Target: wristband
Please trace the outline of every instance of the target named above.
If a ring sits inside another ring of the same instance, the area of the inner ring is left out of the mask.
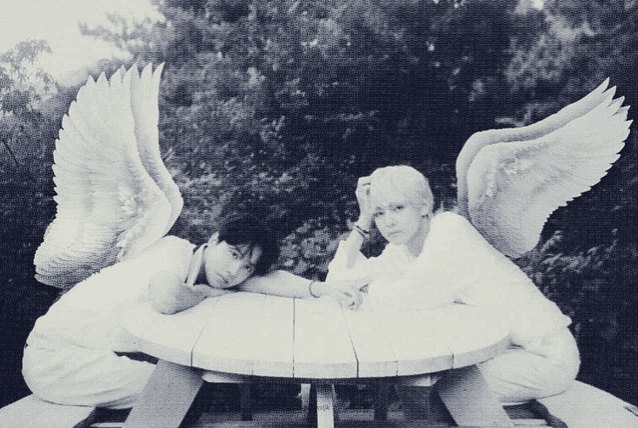
[[[357,224],[354,225],[354,230],[361,235],[364,239],[364,240],[369,238],[369,231],[367,231],[362,228]]]
[[[309,283],[308,289],[311,296],[315,298],[319,298],[320,296],[315,295],[312,291],[312,285],[317,281],[311,280]]]

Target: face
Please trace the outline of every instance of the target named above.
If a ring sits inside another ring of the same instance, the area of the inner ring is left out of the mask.
[[[213,240],[209,245],[204,256],[205,264],[204,268],[206,277],[210,286],[214,288],[229,288],[237,285],[243,282],[253,274],[255,269],[255,265],[262,253],[262,249],[258,247],[253,247],[251,252],[249,245],[230,245],[225,242],[217,242]]]
[[[398,245],[406,245],[410,247],[413,244],[422,245],[424,239],[427,232],[427,216],[428,210],[426,206],[418,207],[404,199],[398,198],[393,201],[385,203],[375,203],[373,206],[375,207],[373,216],[376,226],[384,237],[391,243]]]

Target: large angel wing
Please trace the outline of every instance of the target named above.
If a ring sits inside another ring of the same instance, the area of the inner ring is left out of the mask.
[[[466,143],[457,160],[458,200],[460,210],[491,244],[505,255],[516,258],[531,250],[537,243],[544,225],[552,212],[587,191],[603,177],[616,159],[629,133],[628,107],[622,107],[623,98],[613,99],[615,88],[607,89],[607,81],[582,99],[566,107],[557,113],[537,123],[519,129],[491,130],[474,134]]]
[[[96,82],[91,77],[80,90],[68,113],[64,118],[54,154],[54,166],[57,213],[35,255],[36,277],[40,282],[61,288],[68,288],[99,270],[140,251],[166,234],[180,213],[183,203],[179,190],[161,160],[158,141],[158,93],[162,65],[154,71],[150,64],[139,74],[136,65],[126,72],[123,67],[108,80],[103,73]]]

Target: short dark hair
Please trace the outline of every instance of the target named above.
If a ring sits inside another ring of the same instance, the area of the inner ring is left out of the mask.
[[[221,221],[218,233],[218,242],[225,242],[230,245],[247,245],[249,250],[250,255],[256,246],[261,249],[262,253],[255,265],[254,275],[262,275],[268,272],[274,263],[278,260],[280,253],[280,249],[278,241],[274,233],[258,218],[249,214],[234,214],[225,218]]]

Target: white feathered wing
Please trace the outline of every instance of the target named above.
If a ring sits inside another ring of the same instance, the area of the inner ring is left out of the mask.
[[[516,258],[531,250],[537,244],[543,227],[551,213],[588,190],[601,179],[616,160],[629,134],[628,107],[622,107],[623,98],[613,99],[615,88],[607,89],[608,80],[583,98],[544,120],[523,128],[485,131],[475,134],[467,141],[457,159],[457,173],[459,210],[494,247],[507,256]]]
[[[54,154],[54,176],[57,208],[56,216],[47,229],[44,240],[35,254],[36,277],[40,282],[61,288],[68,288],[103,268],[137,253],[165,235],[181,212],[183,203],[179,190],[161,160],[158,139],[158,93],[162,65],[153,72],[149,64],[140,75],[136,66],[126,71],[122,68],[108,81],[103,73],[96,82],[91,77],[80,90],[68,113],[64,118]]]

